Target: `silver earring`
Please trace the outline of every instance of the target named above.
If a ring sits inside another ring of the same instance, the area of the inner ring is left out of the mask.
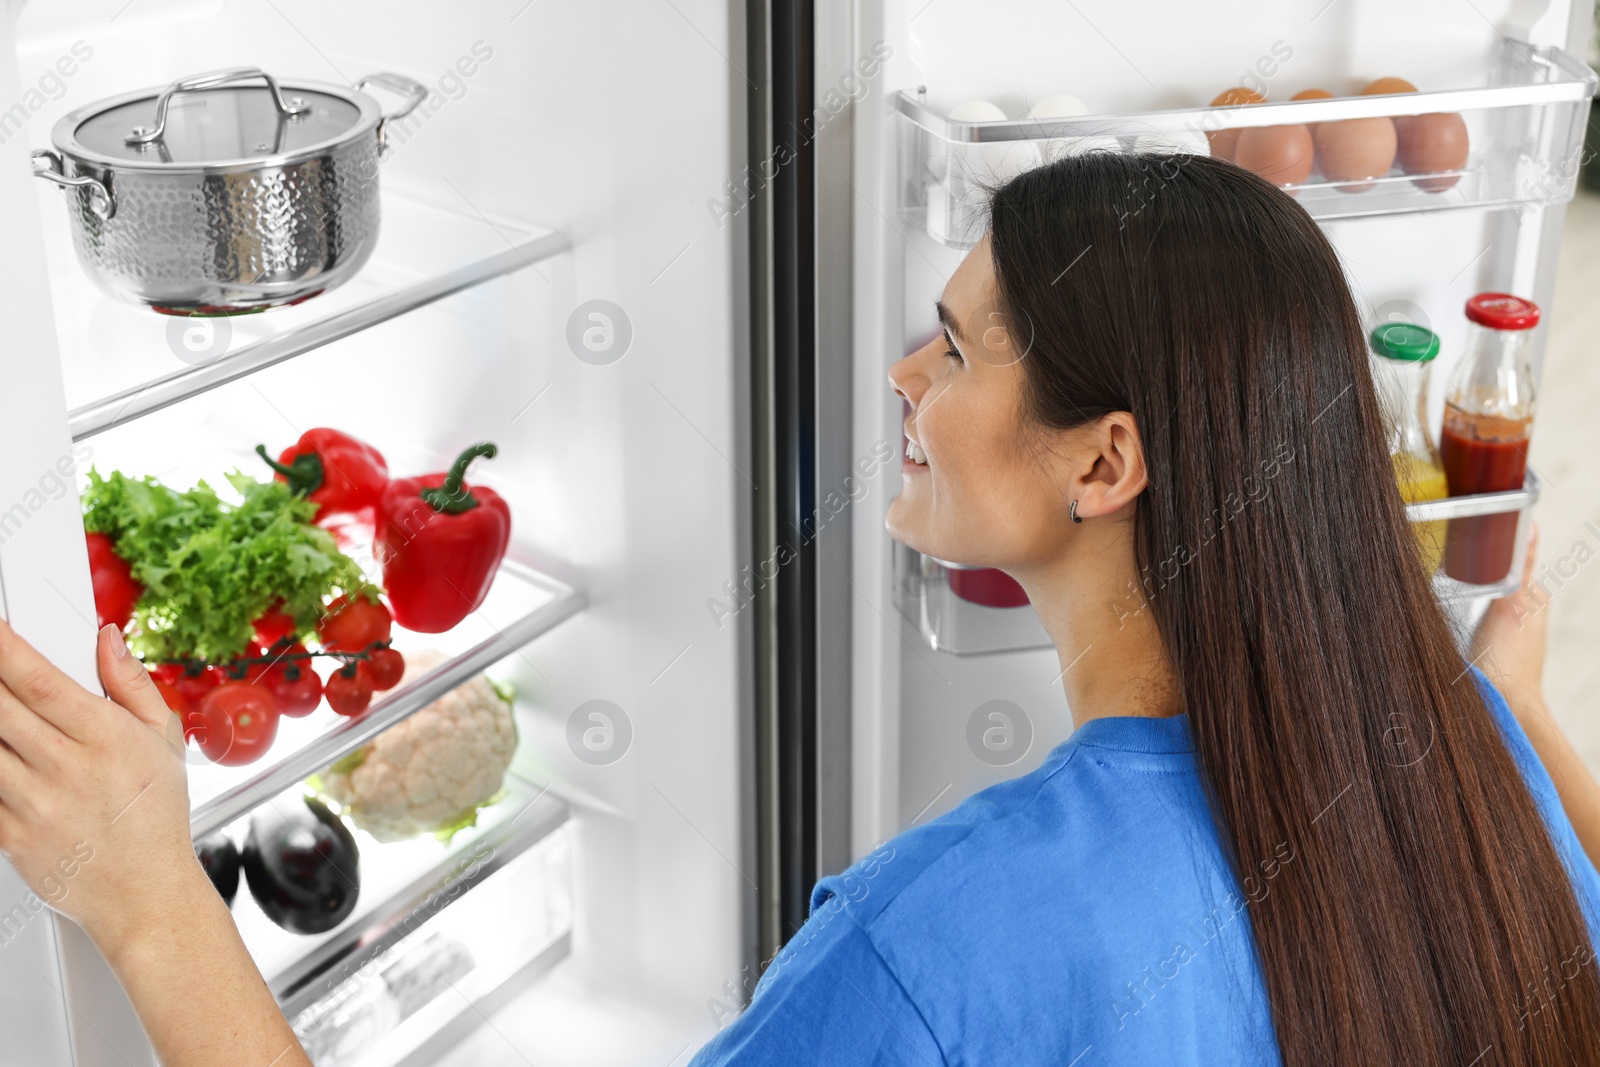
[[[1077,507],[1078,501],[1075,499],[1071,501],[1069,508],[1069,514],[1072,522],[1079,525],[1083,521],[1077,513]]]

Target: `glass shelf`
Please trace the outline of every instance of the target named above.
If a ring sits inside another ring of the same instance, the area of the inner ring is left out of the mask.
[[[383,695],[360,717],[344,718],[323,704],[308,717],[281,719],[277,739],[261,761],[238,768],[207,762],[192,745],[188,748],[192,835],[197,839],[224,826],[370,741],[373,737],[518,650],[587,606],[585,594],[531,569],[509,562],[503,564],[483,606],[448,633],[420,635],[394,626],[394,646],[401,652],[422,647],[436,648],[450,657],[431,671]]]
[[[1469,149],[1464,167],[1405,174],[1398,166],[1369,182],[1334,182],[1315,168],[1307,181],[1286,187],[1315,219],[1323,220],[1477,207],[1534,207],[1567,201],[1574,193],[1589,106],[1598,79],[1593,71],[1565,51],[1506,40],[1496,61],[1487,65],[1483,85],[1405,94],[1363,96],[1051,119],[1021,119],[972,122],[952,120],[928,105],[922,92],[898,92],[900,171],[898,199],[902,218],[951,248],[969,249],[984,231],[985,187],[1080,146],[1131,150],[1153,142],[1167,150],[1206,151],[1208,131],[1322,123],[1361,118],[1459,114],[1466,125]]]
[[[391,319],[466,288],[534,265],[571,247],[564,233],[489,219],[472,211],[453,212],[386,190],[382,194],[382,230],[371,260],[348,283],[303,303],[253,314],[208,318],[178,318],[125,303],[97,288],[77,262],[61,193],[40,183],[40,209],[73,439],[81,440]]]

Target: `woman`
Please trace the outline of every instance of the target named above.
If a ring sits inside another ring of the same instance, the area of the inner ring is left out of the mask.
[[[896,538],[936,557],[1002,569],[1022,583],[1057,647],[1076,731],[1036,772],[986,791],[816,887],[810,920],[768,967],[750,1006],[694,1063],[1001,1064],[1600,1064],[1600,983],[1592,954],[1600,885],[1545,771],[1500,695],[1462,658],[1428,584],[1385,449],[1360,320],[1329,240],[1299,205],[1263,179],[1213,158],[1091,154],[1023,173],[992,195],[990,230],[950,279],[938,306],[945,334],[893,366],[889,379],[910,405],[905,486],[887,514]],[[1539,649],[1500,608],[1483,636],[1525,667],[1519,692],[1536,694]],[[1594,827],[1595,785],[1547,729],[1539,732],[1586,826]]]
[[[1592,955],[1600,882],[1572,826],[1599,847],[1597,789],[1538,702],[1543,620],[1523,598],[1492,607],[1472,658],[1499,657],[1539,754],[1500,695],[1463,659],[1433,598],[1392,480],[1357,315],[1331,246],[1296,203],[1257,176],[1205,157],[1099,155],[1066,159],[1016,178],[993,196],[992,229],[950,280],[939,306],[946,335],[895,365],[890,381],[912,406],[904,489],[888,513],[895,537],[937,556],[1003,568],[1023,583],[1057,645],[1076,729],[1038,771],[980,794],[817,886],[811,919],[769,966],[749,1009],[702,1051],[696,1063],[1317,1064],[1589,1064],[1600,1062],[1600,988]],[[0,843],[36,887],[80,841],[93,845],[59,903],[104,950],[168,1067],[306,1062],[191,854],[176,725],[113,630],[101,634],[101,672],[112,702],[85,695],[0,624]]]

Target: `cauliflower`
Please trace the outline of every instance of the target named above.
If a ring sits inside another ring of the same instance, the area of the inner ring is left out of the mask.
[[[431,832],[448,833],[474,822],[478,808],[498,794],[518,741],[511,706],[486,677],[479,675],[378,735],[372,742],[325,770],[320,777],[321,791],[337,802],[356,825],[384,843]],[[402,686],[445,659],[435,652],[408,653]]]

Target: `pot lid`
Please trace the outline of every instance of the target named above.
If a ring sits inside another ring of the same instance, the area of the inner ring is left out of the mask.
[[[358,90],[304,83],[282,85],[258,71],[243,69],[185,79],[163,89],[150,89],[99,102],[74,112],[57,125],[54,138],[59,149],[68,155],[108,165],[177,170],[256,163],[309,154],[341,144],[374,128],[380,117],[376,101]]]

